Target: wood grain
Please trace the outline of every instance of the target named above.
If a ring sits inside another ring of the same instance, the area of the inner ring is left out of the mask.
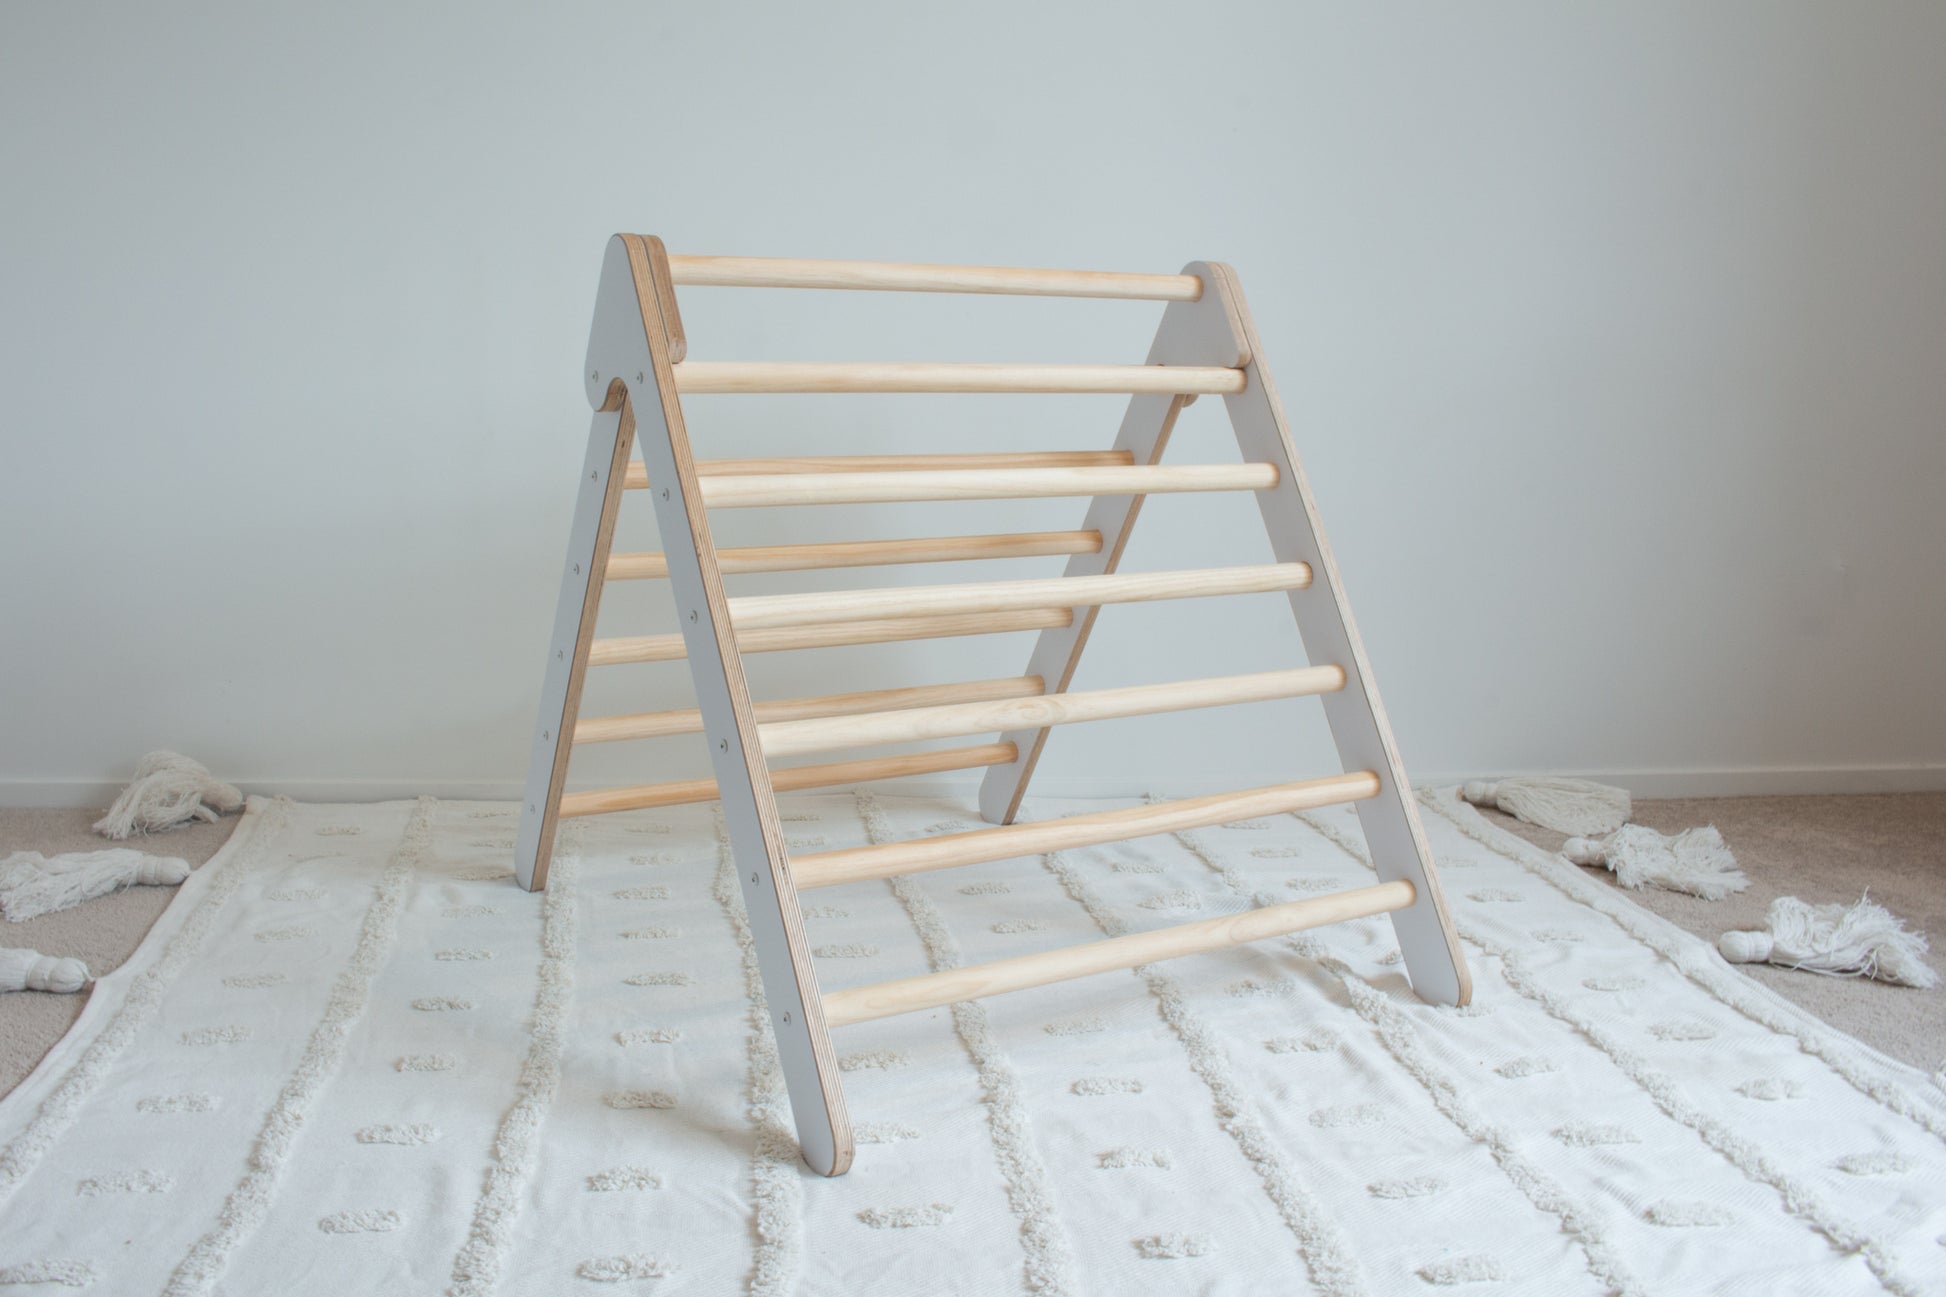
[[[726,575],[782,571],[813,570],[1091,553],[1099,549],[1102,537],[1093,531],[1076,530],[741,547],[722,549],[718,552],[720,570]],[[661,553],[611,554],[606,575],[609,580],[665,578],[668,564]]]
[[[1001,743],[778,769],[770,771],[773,790],[787,792],[916,775],[976,769],[1013,760],[1015,753],[1011,745]],[[712,801],[719,796],[716,779],[702,778],[609,789],[567,793],[562,797],[560,815],[571,817]]]
[[[1363,771],[1188,799],[1121,808],[1042,822],[1007,825],[908,841],[837,850],[795,857],[793,869],[798,888],[807,889],[1062,850],[1359,800],[1376,795],[1380,785],[1375,773]]]
[[[1007,731],[1026,726],[1048,726],[1272,700],[1329,692],[1344,687],[1345,673],[1336,666],[1324,666],[1043,696],[1039,686],[1028,695],[874,711],[863,707],[759,725],[766,758],[847,748]]]
[[[944,614],[982,614],[1054,606],[1067,608],[1091,604],[1135,602],[1300,589],[1312,578],[1306,565],[1295,563],[1144,573],[1120,573],[1088,577],[1060,577],[951,585],[895,587],[805,594],[735,597],[728,602],[739,630],[796,626],[858,618]]]
[[[1203,290],[1201,281],[1190,275],[1151,274],[918,263],[683,255],[669,258],[672,281],[679,285],[903,291],[1050,296],[1172,301],[1195,300]]]
[[[826,993],[824,1000],[827,1023],[834,1028],[1174,958],[1228,948],[1320,926],[1397,910],[1413,903],[1412,884],[1399,880],[1330,895],[1293,901],[1199,921],[997,961]]]
[[[1241,391],[1246,380],[1241,370],[1207,366],[1066,365],[899,362],[783,362],[691,360],[674,367],[677,390],[686,394],[830,393],[1040,393],[1044,394],[1231,393]]]
[[[704,479],[703,499],[710,508],[734,508],[898,502],[1046,498],[1087,496],[1270,490],[1279,484],[1279,470],[1272,464],[1150,465],[1090,468],[1041,468],[801,475],[762,475]]]
[[[1045,686],[1039,677],[1023,676],[798,698],[754,703],[753,713],[760,724],[873,712],[1039,695]],[[687,709],[581,719],[573,729],[573,742],[579,744],[653,738],[702,732],[703,726],[699,709]]]
[[[996,615],[965,614],[852,620],[841,624],[795,626],[773,630],[750,630],[739,634],[739,644],[744,654],[956,637],[1033,630],[1067,624],[1074,614],[1067,608],[1043,608]],[[686,654],[682,635],[659,635],[655,636],[602,638],[594,641],[589,656],[590,666],[681,660]]]
[[[1134,460],[1126,452],[1088,451],[992,452],[988,453],[727,458],[696,461],[700,477],[798,473],[831,473],[1051,467],[1101,467],[1132,464]],[[630,463],[625,485],[630,491],[649,488],[647,469],[638,460]]]

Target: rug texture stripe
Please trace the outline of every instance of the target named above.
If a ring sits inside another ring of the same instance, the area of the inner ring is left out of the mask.
[[[950,1010],[956,1033],[980,1074],[994,1154],[1005,1175],[1008,1202],[1021,1223],[1019,1239],[1024,1253],[1022,1279],[1029,1291],[1059,1297],[1079,1292],[1071,1244],[1058,1218],[1046,1167],[1035,1143],[1018,1076],[1007,1055],[995,1039],[985,1005],[974,1000],[953,1005]],[[909,917],[926,950],[928,970],[936,972],[958,967],[964,962],[941,913],[914,878],[896,876],[883,881]],[[860,791],[855,802],[869,842],[880,845],[900,838],[874,795]]]
[[[303,1052],[264,1120],[248,1160],[248,1169],[228,1197],[216,1222],[189,1250],[163,1290],[166,1297],[197,1297],[212,1290],[234,1248],[251,1234],[269,1211],[314,1099],[328,1085],[344,1055],[351,1028],[367,1007],[372,978],[390,954],[406,892],[431,839],[432,800],[421,800],[376,885],[348,960],[339,974]]]
[[[1434,1009],[1413,997],[1385,917],[842,1029],[835,1039],[860,1148],[852,1174],[825,1181],[800,1166],[731,851],[714,807],[588,818],[568,827],[547,894],[524,894],[511,882],[512,806],[427,800],[354,807],[253,800],[232,842],[184,885],[139,952],[96,986],[76,1027],[0,1108],[0,1292],[597,1294],[1324,1294],[1922,1294],[1946,1291],[1946,1091],[1784,1002],[1688,936],[1562,860],[1500,832],[1444,790],[1425,794],[1428,830],[1477,988],[1471,1008]],[[824,990],[958,967],[1369,883],[1372,876],[1352,810],[1339,808],[821,890],[803,901]],[[794,850],[834,849],[964,830],[972,810],[949,799],[837,792],[785,800],[785,828]],[[1101,808],[1102,802],[1032,802],[1035,820]]]
[[[747,997],[745,1090],[750,1126],[750,1167],[751,1223],[756,1242],[747,1291],[754,1297],[783,1297],[796,1289],[802,1255],[802,1174],[779,1056],[770,1026],[753,933],[741,901],[735,859],[720,808],[711,816],[715,837],[715,866],[710,896],[720,906],[738,949],[743,993]]]
[[[1182,1047],[1188,1066],[1206,1087],[1223,1129],[1256,1173],[1292,1238],[1296,1254],[1319,1292],[1335,1297],[1355,1297],[1368,1289],[1336,1221],[1264,1131],[1251,1095],[1240,1085],[1218,1039],[1185,998],[1180,981],[1157,963],[1134,970]],[[1045,865],[1108,938],[1130,933],[1130,925],[1086,886],[1081,874],[1058,852],[1044,858]]]
[[[1595,1212],[1521,1151],[1518,1134],[1490,1121],[1466,1099],[1460,1084],[1433,1059],[1422,1037],[1399,1006],[1315,940],[1300,933],[1285,942],[1295,954],[1314,959],[1340,979],[1353,1008],[1369,1024],[1380,1042],[1464,1136],[1487,1147],[1510,1181],[1539,1211],[1555,1216],[1580,1245],[1590,1272],[1619,1295],[1646,1292],[1611,1239],[1603,1213]],[[1302,811],[1295,817],[1336,846],[1366,871],[1375,873],[1363,845],[1342,827]],[[1235,891],[1245,885],[1219,857],[1185,835],[1179,835],[1207,866],[1223,875]],[[1427,1185],[1433,1177],[1405,1184],[1414,1189]]]

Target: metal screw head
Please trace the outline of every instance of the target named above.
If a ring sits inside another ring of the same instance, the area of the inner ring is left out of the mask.
[[[599,382],[599,371],[591,371],[590,380],[592,381]]]
[[[542,737],[545,741],[551,738],[551,732],[544,729]]]
[[[789,1024],[792,1020],[791,1015],[788,1011],[783,1014],[782,1020],[785,1024]]]
[[[723,740],[719,742],[719,750],[727,753],[728,747],[727,740]]]
[[[691,610],[689,614],[689,618],[692,623],[696,623],[699,619],[697,610]]]
[[[660,494],[665,501],[671,499],[671,493],[668,488],[664,488]]]
[[[645,381],[644,373],[642,371],[638,371],[636,378],[638,383],[641,383]]]
[[[573,574],[580,574],[581,570],[581,565],[577,563],[572,566]]]

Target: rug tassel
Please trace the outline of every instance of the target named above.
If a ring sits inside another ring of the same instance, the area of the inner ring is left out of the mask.
[[[1625,789],[1578,779],[1549,776],[1537,776],[1488,781],[1472,781],[1461,786],[1460,797],[1473,805],[1498,810],[1539,827],[1589,838],[1613,833],[1625,824],[1631,811],[1631,798]]]
[[[15,923],[62,910],[131,885],[175,886],[186,880],[192,870],[185,860],[148,855],[125,847],[94,852],[65,854],[50,858],[35,852],[17,852],[0,861],[0,915]]]
[[[1862,976],[1928,990],[1938,984],[1938,976],[1922,959],[1929,946],[1923,933],[1906,930],[1903,921],[1870,900],[1868,893],[1849,908],[1840,903],[1812,906],[1792,896],[1774,899],[1767,916],[1768,930],[1724,932],[1718,946],[1725,959],[1735,963],[1765,962],[1788,968],[1835,975]]]
[[[33,949],[0,947],[0,992],[31,990],[59,993],[75,993],[88,983],[88,971],[84,962],[74,958],[45,956]]]
[[[183,755],[165,750],[148,753],[137,764],[132,782],[119,796],[103,818],[93,826],[96,832],[113,840],[123,840],[130,836],[172,828],[193,818],[210,821],[241,808],[245,799],[238,788],[215,779],[203,765]]]
[[[1681,892],[1713,901],[1746,889],[1750,885],[1715,826],[1689,829],[1671,838],[1642,825],[1626,825],[1605,838],[1573,837],[1563,844],[1561,851],[1574,864],[1604,866],[1612,871],[1621,886],[1632,889],[1652,887]]]

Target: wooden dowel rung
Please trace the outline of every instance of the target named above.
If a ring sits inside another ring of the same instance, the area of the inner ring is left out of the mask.
[[[1365,799],[1379,793],[1379,776],[1367,770],[1235,792],[1108,810],[1043,822],[1021,823],[921,839],[824,852],[793,858],[793,876],[800,890],[1062,850]]]
[[[826,625],[799,625],[773,630],[738,631],[738,647],[744,654],[990,634],[1064,627],[1073,624],[1071,607],[1028,609],[1001,615],[964,614],[861,619]],[[589,658],[590,666],[681,660],[686,654],[682,635],[604,638],[593,641]]]
[[[765,474],[811,474],[863,472],[1053,467],[1103,467],[1133,464],[1131,452],[1113,449],[1104,451],[1062,451],[750,458],[698,460],[697,469],[701,477],[742,476]],[[647,467],[639,461],[631,461],[625,476],[626,490],[648,489]]]
[[[900,709],[928,709],[938,706],[1037,696],[1044,691],[1044,683],[1039,676],[1023,676],[759,702],[752,706],[758,723],[782,723]],[[575,726],[572,740],[577,744],[653,738],[703,732],[702,718],[698,709],[678,710],[581,719]]]
[[[1279,484],[1279,469],[1270,463],[1229,465],[1152,465],[1082,468],[1038,468],[805,475],[763,475],[705,479],[701,485],[705,505],[720,508],[898,502],[1139,495],[1194,492],[1270,490]]]
[[[1028,608],[1067,607],[1298,589],[1309,585],[1313,574],[1306,563],[1289,563],[1145,573],[1119,573],[1069,578],[1061,577],[995,582],[847,590],[822,593],[734,597],[728,600],[734,625],[740,638],[746,629],[795,626],[860,618],[951,613],[994,613]]]
[[[997,743],[977,746],[772,770],[770,774],[772,788],[780,793],[898,777],[972,769],[1011,763],[1018,754],[1012,743]],[[705,778],[563,794],[558,815],[572,817],[716,800],[719,791],[714,779]]]
[[[659,552],[634,552],[630,553],[611,553],[605,571],[606,580],[666,579],[668,575],[667,557]],[[719,561],[725,552],[719,551]]]
[[[938,264],[715,256],[670,256],[669,262],[673,283],[680,285],[936,292],[1174,301],[1196,301],[1202,293],[1202,281],[1194,275],[1152,274]]]
[[[673,367],[678,392],[692,394],[751,393],[916,393],[1237,394],[1245,389],[1248,373],[1240,369],[1212,366],[996,364],[905,362],[765,362],[688,360]]]
[[[1413,883],[1402,879],[1328,895],[1276,904],[1234,914],[1059,949],[827,993],[822,997],[827,1024],[834,1028],[1159,961],[1241,945],[1302,930],[1408,908],[1417,896]]]
[[[1101,535],[1093,530],[1076,530],[726,548],[718,550],[719,570],[727,575],[780,571],[836,569],[853,567],[1093,553],[1100,551]],[[661,553],[612,554],[606,572],[607,579],[661,579],[667,576],[667,562]]]
[[[1343,689],[1347,675],[1340,666],[1328,665],[1233,676],[1043,696],[1041,689],[1005,697],[937,705],[909,704],[906,710],[870,710],[864,707],[818,712],[803,719],[781,720],[759,726],[766,757],[1057,725],[1319,694]]]

